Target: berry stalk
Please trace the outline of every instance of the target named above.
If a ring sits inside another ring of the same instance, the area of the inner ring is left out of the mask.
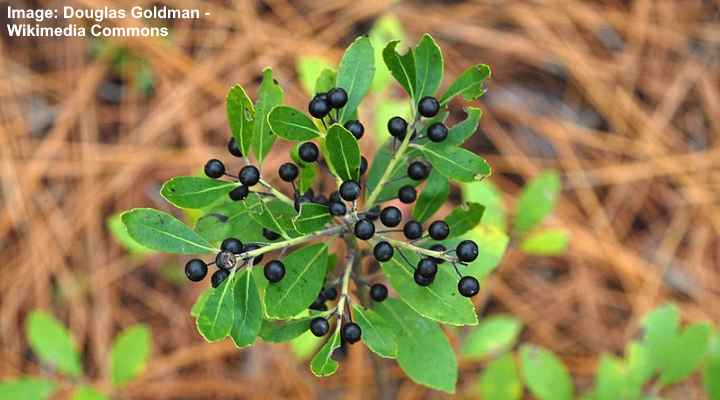
[[[241,253],[236,255],[236,258],[241,259],[253,259],[256,257],[275,250],[283,249],[306,242],[321,236],[334,236],[342,233],[348,229],[346,225],[335,225],[328,228],[313,233],[279,242],[270,244],[247,252]]]
[[[450,255],[443,252],[433,250],[420,247],[413,244],[409,242],[398,240],[381,235],[377,235],[381,240],[386,241],[397,247],[402,247],[412,251],[416,253],[422,254],[431,257],[441,259],[454,263],[458,262],[459,260],[456,256]]]

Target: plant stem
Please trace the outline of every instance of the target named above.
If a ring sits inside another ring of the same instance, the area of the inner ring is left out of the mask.
[[[236,257],[242,259],[252,258],[275,250],[282,249],[309,241],[320,236],[331,236],[341,233],[348,228],[344,225],[335,225],[330,227],[313,233],[279,242],[270,244],[251,251],[238,254]]]
[[[395,246],[400,247],[406,248],[417,253],[436,258],[443,259],[452,263],[459,262],[459,259],[455,256],[447,254],[444,252],[436,251],[420,247],[410,243],[394,239],[382,235],[378,235],[381,239],[390,243]]]
[[[345,268],[342,279],[341,293],[337,305],[336,311],[336,315],[338,319],[336,323],[336,334],[338,334],[341,328],[342,322],[341,323],[344,312],[344,309],[348,298],[349,284],[350,278],[354,263],[356,255],[355,250],[348,248],[349,253],[346,259],[346,263]]]
[[[280,200],[294,207],[294,201],[281,192],[275,188],[269,183],[266,181],[260,178],[259,182],[260,184],[270,190],[273,195]]]

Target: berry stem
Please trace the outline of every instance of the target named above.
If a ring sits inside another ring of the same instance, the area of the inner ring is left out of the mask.
[[[452,263],[455,263],[459,261],[456,256],[449,255],[444,252],[441,252],[423,248],[407,242],[394,239],[378,234],[377,236],[381,239],[387,241],[393,245],[393,246],[406,248],[415,252],[416,253],[436,258],[443,259]]]
[[[346,225],[336,225],[307,235],[301,236],[283,241],[269,244],[254,250],[236,255],[236,258],[247,259],[253,259],[258,256],[275,250],[283,249],[309,241],[320,236],[333,236],[339,234],[348,229]]]
[[[348,254],[346,258],[345,269],[343,273],[341,291],[337,307],[336,313],[338,320],[336,323],[336,333],[337,335],[340,331],[342,325],[341,321],[344,314],[344,310],[349,294],[349,283],[351,275],[355,261],[356,253],[351,249],[347,249],[349,250]]]
[[[284,194],[275,188],[268,182],[260,178],[259,182],[260,184],[270,190],[273,195],[280,200],[292,206],[294,206],[294,202],[288,197]]]

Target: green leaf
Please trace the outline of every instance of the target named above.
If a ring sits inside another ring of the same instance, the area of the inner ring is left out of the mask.
[[[53,382],[49,380],[29,377],[21,377],[19,378],[0,382],[0,399],[5,400],[14,400],[18,399],[27,400],[44,400],[49,398],[55,392],[57,385]]]
[[[348,95],[348,100],[346,104],[340,111],[338,118],[339,122],[343,123],[350,119],[349,117],[354,114],[359,104],[369,90],[373,80],[375,69],[374,51],[368,37],[360,37],[355,40],[346,51],[341,60],[337,74],[336,86],[345,89]]]
[[[229,192],[239,185],[237,182],[231,182],[195,176],[179,176],[171,179],[164,183],[161,189],[160,193],[167,201],[179,208],[190,209],[198,209],[206,207],[210,205],[219,199],[227,196]]]
[[[120,212],[109,217],[106,221],[106,225],[112,236],[121,246],[131,254],[140,255],[151,254],[155,252],[140,244],[129,235],[122,221],[122,215]]]
[[[445,141],[445,144],[459,146],[461,145],[476,132],[482,115],[482,110],[474,107],[467,107],[465,110],[467,114],[466,118],[461,122],[449,128],[448,135]]]
[[[315,336],[308,330],[304,332],[304,333],[290,341],[290,350],[296,359],[303,361],[309,358],[322,344],[322,339]]]
[[[226,101],[227,116],[231,130],[237,146],[241,151],[243,155],[248,155],[253,139],[255,124],[255,109],[252,101],[243,88],[238,85],[234,85],[230,90],[227,96]]]
[[[314,185],[318,171],[317,164],[314,163],[309,165],[299,166],[298,189],[299,193],[304,193]]]
[[[375,305],[375,311],[390,324],[397,335],[397,362],[404,372],[416,383],[452,394],[455,390],[458,374],[457,361],[454,352],[442,330],[436,323],[422,317],[400,300],[390,298]]]
[[[651,362],[651,356],[647,348],[639,343],[635,342],[630,342],[626,349],[626,358],[625,362],[626,378],[625,387],[626,385],[626,392],[631,399],[633,395],[639,397],[648,380],[653,376],[653,368]]]
[[[312,96],[316,93],[315,86],[318,79],[324,70],[333,68],[333,65],[331,64],[323,58],[315,56],[300,56],[297,61],[296,67],[299,77],[300,82],[307,93]]]
[[[491,71],[488,65],[483,64],[479,64],[470,67],[465,71],[453,82],[440,99],[441,105],[446,105],[454,96],[462,95],[466,101],[476,100],[484,94],[486,90],[485,82],[491,75]]]
[[[316,203],[300,203],[300,213],[294,218],[294,223],[297,230],[302,233],[311,233],[321,229],[330,222],[332,217],[329,213],[328,206]]]
[[[265,200],[256,195],[251,195],[244,201],[253,209],[259,211],[250,213],[251,218],[255,220],[261,226],[279,234],[284,238],[288,239],[299,235],[292,220],[297,216],[295,209],[291,206],[278,199]]]
[[[522,383],[520,379],[517,366],[512,353],[507,353],[492,361],[488,365],[483,371],[479,379],[478,386],[483,399],[502,400],[516,400],[521,398],[522,392]]]
[[[458,279],[451,267],[445,268],[439,268],[435,279],[431,285],[424,287],[416,284],[413,277],[414,268],[407,264],[399,253],[403,253],[413,266],[420,260],[416,254],[397,248],[394,257],[382,264],[382,269],[393,287],[404,302],[424,317],[450,325],[476,325],[478,321],[474,306],[472,302],[458,293],[457,286]]]
[[[195,232],[207,240],[212,243],[218,244],[223,240],[229,237],[242,237],[244,242],[262,242],[266,240],[262,235],[262,227],[252,218],[251,213],[255,212],[253,208],[248,207],[249,202],[241,201],[236,202],[229,202],[217,207],[213,208],[197,220],[194,228]]]
[[[263,71],[263,79],[258,90],[258,98],[256,104],[256,120],[253,133],[252,148],[259,164],[262,164],[265,158],[268,154],[276,138],[269,126],[268,116],[272,109],[282,103],[283,99],[283,91],[273,76],[272,70],[268,68]]]
[[[274,343],[280,343],[292,340],[308,331],[310,323],[313,317],[308,317],[294,320],[282,321],[277,321],[263,320],[259,335],[264,341]]]
[[[416,100],[426,96],[434,96],[442,81],[443,73],[443,57],[440,48],[429,34],[424,34],[414,51],[416,76]]]
[[[708,355],[702,374],[703,382],[705,389],[710,400],[720,400],[720,338],[717,334],[710,339]]]
[[[86,385],[83,385],[76,388],[73,394],[72,400],[105,400],[110,398],[97,391],[91,387]]]
[[[458,207],[454,208],[452,212],[444,219],[450,228],[450,233],[448,238],[458,237],[465,234],[479,225],[485,210],[485,207],[476,203],[466,203]]]
[[[643,319],[643,326],[644,332],[643,343],[647,348],[651,364],[653,370],[661,369],[670,364],[672,357],[673,345],[678,335],[679,323],[679,314],[677,308],[674,304],[668,304],[657,308],[646,315]]]
[[[315,86],[315,92],[311,94],[317,93],[326,92],[335,87],[336,77],[336,73],[334,69],[330,68],[325,68],[327,69],[322,70],[316,81]]]
[[[335,373],[339,366],[338,362],[331,358],[335,349],[339,348],[341,343],[340,336],[340,331],[338,328],[330,337],[320,350],[313,358],[310,365],[312,373],[316,376],[321,377],[329,376]]]
[[[475,241],[479,249],[479,254],[476,260],[474,261],[465,268],[465,273],[481,280],[496,268],[500,263],[509,243],[509,237],[502,231],[495,227],[481,224],[467,234],[467,238]]]
[[[465,201],[478,203],[485,206],[485,211],[483,215],[483,224],[495,227],[502,231],[506,231],[507,227],[505,206],[503,200],[502,195],[496,185],[488,180],[464,184],[462,187],[463,191],[463,197]]]
[[[411,117],[410,107],[407,100],[395,100],[384,97],[376,100],[376,104],[374,112],[374,124],[375,128],[373,132],[376,143],[387,143],[389,136],[387,125],[389,119],[395,116],[399,116],[408,121]],[[383,145],[383,148],[388,146]],[[366,131],[368,130],[366,126]]]
[[[520,245],[521,250],[528,254],[547,256],[559,255],[564,253],[567,250],[569,239],[567,231],[555,228],[550,228],[538,232],[534,232],[524,237]]]
[[[233,326],[230,335],[236,347],[242,348],[253,344],[261,328],[263,312],[259,293],[253,277],[251,270],[246,269],[236,274],[234,289],[234,293],[235,313]]]
[[[545,218],[554,208],[561,186],[559,175],[554,171],[545,171],[530,181],[525,187],[520,195],[516,208],[516,215],[514,221],[514,229],[517,234],[522,235],[526,233],[541,223]]]
[[[481,157],[466,149],[448,145],[443,143],[430,143],[420,148],[422,152],[429,160],[437,171],[451,179],[463,182],[471,182],[481,180],[485,178],[491,174],[491,168],[487,162]]]
[[[40,360],[45,363],[56,368],[62,373],[72,377],[79,377],[82,373],[82,367],[80,363],[80,357],[75,343],[70,333],[62,323],[46,312],[36,310],[31,312],[26,321],[26,334],[30,347]]]
[[[415,204],[412,214],[413,218],[422,223],[435,214],[447,200],[449,195],[449,182],[447,178],[433,169],[427,179],[426,185],[420,194]],[[451,229],[451,234],[453,233]]]
[[[286,270],[286,274],[280,282],[269,285],[265,295],[265,303],[268,315],[274,319],[287,319],[303,311],[313,302],[323,285],[326,272],[328,252],[326,244],[319,243],[298,249],[288,254],[283,260]]]
[[[383,59],[390,72],[396,80],[406,91],[412,99],[415,99],[416,77],[415,61],[412,49],[408,50],[405,54],[401,55],[395,50],[400,40],[394,40],[387,44],[382,53]]]
[[[384,15],[376,20],[368,35],[374,50],[374,54],[376,69],[372,86],[373,90],[377,92],[383,91],[386,87],[390,80],[390,72],[383,62],[383,50],[386,44],[393,40],[404,40],[405,34],[400,19],[393,15]]]
[[[218,287],[213,289],[205,301],[205,303],[197,319],[196,324],[199,332],[207,341],[212,342],[221,340],[230,335],[232,329],[234,325],[236,302],[236,297],[234,292],[234,288],[237,282],[235,272],[231,272],[230,276],[225,279]]]
[[[526,384],[532,394],[539,400],[571,400],[573,397],[573,385],[567,369],[559,359],[552,353],[542,348],[531,345],[523,345],[520,349],[520,354],[522,362],[522,373]]]
[[[420,183],[407,177],[407,159],[401,159],[396,165],[382,189],[375,204],[396,198],[400,187],[407,185],[417,186]],[[392,155],[390,148],[385,144],[376,152],[369,171],[366,183],[367,190],[365,190],[367,197],[376,188],[391,159]]]
[[[122,386],[133,380],[144,371],[148,359],[151,351],[151,340],[150,331],[145,325],[135,325],[125,329],[116,337],[111,349],[110,360],[111,380],[113,385],[117,387]]]
[[[155,250],[167,253],[184,254],[195,254],[210,253],[218,251],[208,241],[194,232],[184,224],[168,213],[148,208],[141,208],[128,211],[122,214],[122,220],[130,237],[142,245]]]
[[[361,339],[371,351],[382,357],[389,358],[395,358],[397,355],[397,347],[395,335],[391,325],[379,314],[371,309],[364,309],[358,305],[354,305],[353,319],[360,327],[362,331]]]
[[[268,116],[268,119],[271,130],[277,135],[285,139],[295,141],[306,141],[321,136],[317,127],[311,119],[302,112],[294,108],[287,106],[275,106]]]
[[[624,367],[621,362],[614,357],[609,355],[603,355],[599,364],[595,384],[595,400],[607,400],[630,399],[629,397],[625,397],[626,385],[626,380]]]
[[[697,323],[689,326],[678,336],[674,340],[671,348],[669,362],[665,367],[660,375],[659,382],[666,385],[677,383],[687,378],[699,367],[705,356],[707,350],[712,329],[710,325],[705,323]]]
[[[213,292],[213,287],[208,287],[197,297],[195,302],[191,308],[190,315],[195,318],[198,318],[204,307],[206,302],[209,297]]]
[[[465,339],[462,348],[462,352],[465,357],[469,359],[480,359],[502,353],[513,346],[522,328],[521,323],[516,319],[509,316],[494,316],[489,318],[482,320],[478,326],[472,329],[470,333]]]
[[[336,124],[329,128],[327,133],[325,145],[327,150],[326,155],[330,164],[332,164],[334,170],[343,181],[352,180],[357,180],[359,176],[360,156],[360,150],[356,139],[346,128]]]

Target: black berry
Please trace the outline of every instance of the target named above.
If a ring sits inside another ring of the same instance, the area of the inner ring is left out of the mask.
[[[435,240],[444,240],[449,236],[450,230],[449,226],[446,222],[441,220],[438,220],[431,223],[428,230],[430,237]]]
[[[228,270],[222,269],[217,269],[219,270],[215,271],[211,277],[211,284],[213,288],[217,288],[222,282],[226,280],[230,273]]]
[[[207,176],[211,178],[216,179],[222,176],[226,172],[225,167],[223,163],[219,160],[215,159],[211,159],[206,163],[204,167],[204,171]]]
[[[233,238],[226,238],[221,244],[221,250],[229,252],[233,254],[240,254],[243,250],[243,246],[240,240]]]
[[[328,105],[332,108],[339,109],[345,106],[348,100],[348,96],[346,91],[342,88],[332,88],[327,94],[327,101]]]
[[[203,261],[199,259],[192,259],[188,261],[185,267],[185,273],[188,279],[192,281],[196,282],[200,281],[204,279],[208,271],[207,264]]]
[[[279,234],[266,228],[262,228],[262,235],[269,241],[274,241],[280,238]]]
[[[229,140],[229,141],[227,145],[227,148],[230,154],[236,157],[243,157],[243,155],[234,138],[234,137]]]
[[[347,201],[353,201],[359,199],[361,189],[359,184],[354,181],[346,181],[341,184],[339,191],[341,198]]]
[[[339,191],[335,190],[337,191],[334,191],[330,194],[329,199],[330,202],[340,202],[342,201]]]
[[[412,240],[419,239],[422,235],[422,225],[418,222],[414,220],[410,220],[405,224],[403,228],[403,232],[406,238]]]
[[[346,214],[347,210],[347,209],[346,205],[342,202],[334,202],[334,201],[329,203],[329,213],[334,216],[342,216]]]
[[[328,308],[327,307],[324,303],[325,302],[318,302],[317,300],[311,304],[308,308],[312,310],[321,311],[327,311]]]
[[[380,215],[380,219],[383,225],[387,227],[397,227],[400,223],[402,218],[402,214],[401,210],[397,207],[393,206],[388,206],[382,210]]]
[[[239,173],[239,181],[244,185],[251,187],[258,183],[260,178],[260,174],[259,169],[252,165],[247,165],[242,168]]]
[[[344,126],[357,140],[361,139],[364,134],[364,126],[359,121],[355,120],[350,120],[345,123]]]
[[[442,244],[438,243],[431,245],[430,250],[432,250],[438,252],[443,252],[443,253],[447,250],[445,246]],[[434,261],[438,264],[441,264],[445,262],[445,260],[441,258],[433,257],[432,257]]]
[[[244,245],[244,253],[247,253],[258,249],[262,247],[258,244],[252,243]],[[263,258],[263,254],[256,256],[253,260],[253,265],[259,265],[261,262]]]
[[[465,262],[470,262],[474,261],[477,257],[479,251],[476,243],[470,240],[463,240],[457,245],[456,249],[456,253],[459,260]]]
[[[308,108],[309,113],[314,117],[318,119],[321,119],[328,115],[330,111],[330,107],[328,103],[327,98],[318,95],[310,101]]]
[[[264,267],[263,271],[265,276],[268,281],[272,283],[276,283],[280,281],[285,275],[285,266],[281,261],[277,260],[272,260],[267,263]]]
[[[299,146],[298,153],[299,157],[304,161],[310,163],[317,161],[319,154],[319,150],[316,144],[312,142],[304,142]]]
[[[408,125],[406,121],[402,117],[396,116],[390,119],[387,125],[390,135],[399,139],[404,139],[407,131]]]
[[[370,296],[373,300],[377,302],[381,302],[385,300],[388,296],[388,290],[386,286],[380,283],[376,283],[371,286],[370,291]]]
[[[434,278],[434,276],[432,276],[428,277],[421,274],[420,274],[418,270],[416,270],[413,275],[413,277],[416,283],[420,286],[428,286],[433,282]]]
[[[428,127],[427,131],[427,135],[429,139],[433,142],[441,142],[445,140],[448,135],[448,130],[446,126],[442,123],[438,122],[433,124]]]
[[[437,266],[434,260],[430,258],[422,258],[418,263],[417,268],[417,272],[422,275],[426,277],[432,277],[436,275],[437,271]]]
[[[321,194],[317,194],[313,199],[312,202],[317,204],[326,205],[326,207],[329,203],[329,201],[328,199],[325,195]]]
[[[337,299],[338,293],[336,288],[334,287],[327,287],[329,288],[325,288],[322,292],[323,297],[327,300],[333,300]]]
[[[363,156],[361,156],[360,166],[359,169],[359,173],[360,175],[364,175],[367,170],[368,166],[368,162],[366,158]]]
[[[354,233],[356,237],[362,240],[368,240],[373,236],[375,232],[375,228],[374,223],[370,221],[365,219],[361,219],[355,224],[354,229]]]
[[[381,241],[376,244],[373,249],[373,255],[376,260],[380,262],[385,262],[389,260],[393,257],[394,250],[391,244],[386,241]]]
[[[240,185],[228,193],[228,196],[234,201],[238,201],[243,200],[247,197],[249,193],[249,189],[248,186],[242,185]]]
[[[407,169],[407,175],[412,179],[418,181],[425,179],[429,173],[429,169],[427,165],[419,161],[415,161],[410,163]]]
[[[463,276],[458,283],[458,290],[461,295],[467,297],[471,297],[476,295],[479,291],[480,287],[479,283],[477,279],[471,276]]]
[[[413,186],[409,185],[405,185],[400,188],[398,192],[398,197],[400,201],[406,204],[410,204],[414,202],[417,198],[417,194],[416,190]]]
[[[321,337],[325,335],[329,330],[329,323],[326,318],[320,317],[316,317],[311,320],[310,325],[310,332],[317,337]]]
[[[371,221],[374,221],[378,219],[381,213],[380,208],[380,206],[374,206],[365,213],[365,218]]]
[[[418,106],[418,110],[420,114],[424,117],[429,118],[434,117],[439,112],[440,106],[439,102],[435,98],[430,96],[427,96],[420,99]]]
[[[232,269],[236,264],[236,260],[235,256],[232,252],[228,251],[221,251],[216,255],[215,263],[219,268],[224,269]]]
[[[361,328],[356,323],[350,322],[343,325],[341,331],[341,335],[344,340],[348,343],[353,344],[360,340],[361,336]]]
[[[278,171],[279,175],[282,180],[287,182],[291,182],[296,179],[299,173],[298,167],[292,163],[285,163],[280,166]]]

